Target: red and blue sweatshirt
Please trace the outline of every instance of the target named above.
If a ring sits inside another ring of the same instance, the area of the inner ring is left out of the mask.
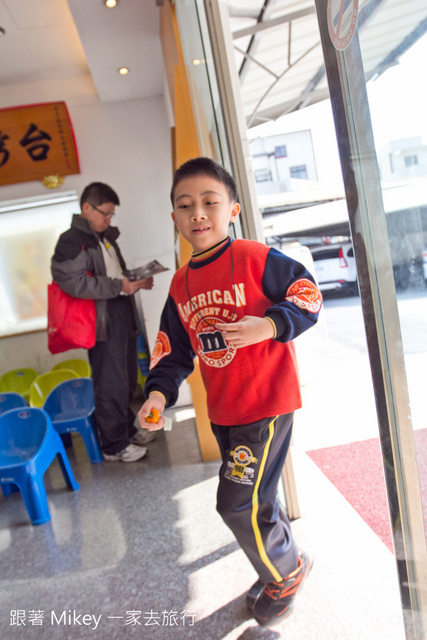
[[[293,339],[315,324],[322,304],[322,298],[313,278],[303,265],[275,249],[255,241],[245,240],[233,240],[229,238],[218,250],[204,259],[192,259],[176,272],[171,283],[169,294],[161,317],[160,328],[152,355],[145,390],[147,395],[152,391],[160,391],[165,396],[168,408],[176,402],[179,386],[194,368],[194,357],[198,356],[202,378],[207,392],[208,415],[212,422],[225,426],[247,424],[268,417],[292,412],[301,407],[300,385]],[[276,334],[274,338],[243,348],[236,348],[226,343],[220,331],[214,327],[217,322],[236,322],[245,316],[268,317],[275,325]]]

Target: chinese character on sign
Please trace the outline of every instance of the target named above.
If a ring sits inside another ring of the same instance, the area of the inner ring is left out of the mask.
[[[29,622],[34,626],[38,625],[39,626],[43,625],[44,611],[38,610],[29,610],[28,613],[28,622]]]
[[[4,165],[8,160],[10,155],[8,150],[5,146],[5,140],[9,139],[9,136],[5,134],[2,135],[1,130],[0,133],[0,167]]]
[[[80,173],[77,151],[71,122],[65,102],[51,102],[47,103],[19,106],[0,109],[0,186],[27,181],[38,180],[42,181],[45,186],[51,187],[52,183],[45,184],[44,179],[50,176],[63,176]]]
[[[173,611],[173,610],[169,612],[167,611],[163,611],[162,614],[162,626],[178,626],[178,611]]]
[[[10,625],[13,626],[26,626],[25,621],[25,610],[11,610],[10,613]]]
[[[139,619],[141,615],[141,611],[127,611],[126,614],[126,625],[136,626],[137,625],[141,625],[141,622],[139,622]]]
[[[30,123],[26,133],[19,142],[20,145],[24,147],[30,156],[35,161],[46,160],[50,147],[47,143],[41,142],[45,140],[51,141],[52,139],[49,134],[39,129],[34,123]]]
[[[160,615],[160,614],[151,610],[149,613],[145,613],[144,615],[145,621],[146,619],[145,626],[151,626],[155,625],[160,626],[160,621],[159,623]]]
[[[187,619],[188,621],[188,626],[194,626],[195,620],[195,613],[193,613],[189,611],[183,610],[181,613],[181,619],[183,623],[183,626],[187,625],[186,624]]]

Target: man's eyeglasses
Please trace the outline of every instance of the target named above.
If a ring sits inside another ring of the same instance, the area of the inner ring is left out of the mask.
[[[90,203],[87,203],[93,208],[103,215],[104,217],[111,218],[115,216],[115,214],[114,212],[110,213],[105,212],[100,209],[94,205]]]

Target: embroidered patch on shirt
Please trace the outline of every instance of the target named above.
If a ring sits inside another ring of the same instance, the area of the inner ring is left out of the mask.
[[[156,342],[153,349],[150,362],[150,370],[155,367],[160,360],[171,353],[171,347],[169,339],[166,333],[162,331],[159,331],[157,337]]]
[[[199,356],[209,367],[220,368],[227,366],[233,359],[237,351],[237,348],[226,343],[220,331],[216,329],[214,323],[219,321],[216,318],[202,318],[196,329],[198,343],[197,352]]]
[[[318,313],[320,310],[322,302],[322,297],[320,292],[314,284],[308,279],[303,278],[293,283],[288,289],[285,300],[290,302],[302,309],[314,313]]]

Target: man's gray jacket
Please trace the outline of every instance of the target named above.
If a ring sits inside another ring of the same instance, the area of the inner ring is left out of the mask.
[[[51,263],[51,270],[53,279],[63,291],[74,297],[91,299],[95,300],[97,316],[96,329],[96,341],[105,341],[107,337],[107,300],[118,297],[122,290],[122,280],[117,278],[111,278],[106,275],[105,265],[98,235],[92,230],[88,221],[76,213],[73,217],[71,227],[59,237]],[[123,271],[127,269],[116,240],[120,233],[117,227],[110,227],[104,233],[104,238],[114,247]],[[138,326],[134,297],[130,295],[135,319],[135,326]]]

